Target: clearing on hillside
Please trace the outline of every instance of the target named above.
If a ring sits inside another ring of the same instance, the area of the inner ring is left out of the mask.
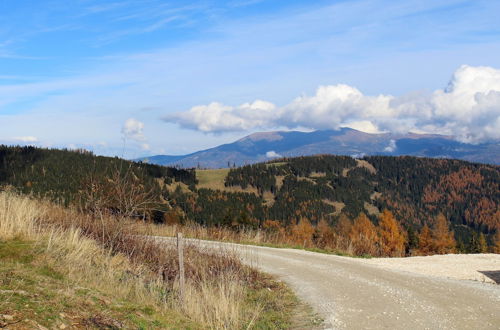
[[[229,171],[229,168],[225,168],[223,169],[216,169],[196,170],[196,176],[198,180],[198,183],[197,187],[200,188],[214,189],[223,190],[225,189],[224,182],[227,175]]]

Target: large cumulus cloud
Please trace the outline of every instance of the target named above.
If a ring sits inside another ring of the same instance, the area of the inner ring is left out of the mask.
[[[293,129],[299,127],[314,129],[335,129],[345,126],[369,132],[387,131],[397,133],[404,133],[410,131],[455,135],[459,140],[472,143],[500,139],[500,70],[489,67],[474,67],[464,65],[456,70],[446,88],[429,93],[416,92],[397,97],[389,95],[367,96],[354,87],[342,84],[319,87],[314,95],[298,97],[285,106],[278,107],[269,102],[260,100],[236,106],[229,106],[216,102],[206,105],[196,106],[187,111],[170,115],[164,118],[168,122],[178,123],[181,127],[207,132],[244,131],[282,127]]]
[[[181,127],[197,130],[204,132],[217,132],[232,131],[249,130],[260,127],[268,127],[274,122],[279,120],[279,115],[274,104],[261,100],[257,100],[251,103],[245,103],[236,107],[228,106],[217,102],[213,102],[207,105],[202,105],[196,106],[187,111],[164,117],[165,121],[178,123]]]

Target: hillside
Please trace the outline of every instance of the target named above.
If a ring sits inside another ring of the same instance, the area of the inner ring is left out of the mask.
[[[303,308],[288,288],[269,277],[243,265],[237,256],[227,251],[209,251],[186,244],[184,249],[186,282],[184,296],[179,291],[177,251],[174,244],[143,238],[148,232],[147,224],[134,222],[126,218],[102,214],[98,217],[48,202],[0,191],[0,328],[15,329],[213,329],[287,328],[291,326],[291,313],[296,308]]]
[[[366,213],[373,223],[377,224],[382,210],[389,209],[411,237],[425,225],[433,227],[437,215],[444,214],[455,234],[459,250],[474,252],[480,234],[485,235],[488,244],[493,244],[494,234],[500,230],[500,167],[453,160],[406,157],[388,157],[376,156],[359,159],[337,156],[314,156],[285,159],[265,164],[256,164],[228,170],[198,170],[197,175],[203,172],[204,182],[195,193],[175,195],[175,201],[188,218],[204,225],[224,224],[235,227],[242,226],[261,227],[267,219],[277,221],[281,226],[290,227],[307,218],[315,226],[322,220],[334,226],[343,215],[353,220],[361,213]],[[227,172],[223,182],[220,178]]]
[[[457,142],[451,136],[409,133],[404,135],[388,134],[370,134],[348,128],[343,128],[337,131],[329,130],[306,132],[293,131],[281,132],[264,132],[252,134],[237,141],[187,155],[173,156],[160,155],[142,158],[137,160],[153,164],[168,165],[177,165],[184,167],[216,168],[238,166],[266,161],[278,157],[292,157],[322,154],[345,155],[350,156],[379,155],[396,156],[405,155],[438,158],[452,158],[491,164],[500,164],[500,143],[470,144]]]
[[[0,186],[13,187],[20,192],[32,194],[42,197],[46,197],[65,205],[76,205],[85,209],[98,202],[102,207],[130,216],[146,216],[161,219],[164,212],[170,208],[168,201],[169,189],[172,183],[181,183],[194,189],[196,179],[194,170],[179,169],[149,164],[140,164],[117,158],[96,156],[85,150],[74,151],[28,147],[9,147],[0,145]]]
[[[305,227],[299,230],[312,230],[310,239],[317,239],[319,234],[313,232],[323,228],[339,233],[338,226],[346,221],[349,226],[363,213],[372,224],[378,226],[383,209],[390,211],[404,232],[406,254],[419,248],[419,236],[424,227],[435,228],[439,214],[444,216],[448,228],[453,231],[457,250],[463,252],[479,252],[493,248],[500,233],[500,166],[444,159],[374,156],[357,159],[345,156],[331,156],[327,155],[281,159],[270,162],[228,169],[208,170],[185,170],[140,163],[133,163],[115,158],[97,157],[85,152],[13,147],[3,147],[0,151],[0,187],[13,187],[22,192],[45,196],[65,205],[75,205],[87,212],[95,212],[104,209],[112,213],[169,224],[197,223],[205,227],[226,227],[236,231],[245,229],[273,231],[292,237],[294,228],[301,223],[311,223],[312,229]],[[96,210],[89,206],[96,204],[100,207]]]

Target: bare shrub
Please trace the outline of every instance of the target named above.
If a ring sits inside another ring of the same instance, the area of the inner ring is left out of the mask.
[[[128,164],[125,169],[117,166],[107,171],[109,175],[104,177],[96,175],[93,170],[82,183],[82,189],[79,194],[80,200],[80,205],[85,213],[90,213],[94,215],[101,216],[111,214],[119,215],[125,217],[140,217],[144,219],[146,215],[153,211],[160,202],[158,198],[158,192],[152,187],[148,188],[144,182],[134,173],[132,164]]]

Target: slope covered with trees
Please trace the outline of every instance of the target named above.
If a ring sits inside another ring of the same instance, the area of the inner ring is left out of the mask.
[[[216,198],[219,205],[210,212],[209,218],[224,219],[223,223],[235,226],[282,227],[293,237],[292,227],[306,220],[317,230],[320,222],[334,228],[344,216],[356,228],[356,219],[362,223],[359,227],[369,231],[367,218],[379,234],[372,237],[382,254],[391,254],[402,249],[400,242],[404,241],[406,251],[418,249],[422,229],[426,226],[429,231],[429,241],[432,246],[428,252],[444,252],[454,250],[446,247],[452,245],[462,252],[476,252],[486,250],[485,245],[492,247],[496,243],[495,236],[500,229],[500,167],[454,160],[407,157],[384,157],[378,156],[355,159],[349,157],[325,155],[284,159],[262,164],[248,165],[230,170],[225,180],[225,187],[233,189],[237,187],[252,192],[240,193],[238,202],[217,192],[205,192],[192,198],[198,208],[184,208],[189,219],[195,219],[207,209],[204,205],[212,204]],[[451,238],[437,234],[445,228],[435,228],[443,219],[447,230],[453,233]],[[347,230],[343,233],[353,241],[356,235]],[[395,238],[392,232],[396,227],[401,233],[401,237]],[[357,237],[360,245],[363,237],[370,235],[366,232]],[[398,247],[383,248],[389,241]],[[365,246],[358,249],[362,254],[370,249]],[[431,236],[429,228],[437,229]],[[226,192],[226,196],[231,196],[232,192]]]
[[[45,149],[30,147],[14,147],[0,146],[0,187],[12,187],[21,192],[51,199],[64,205],[77,204],[84,208],[92,206],[129,216],[147,215],[161,219],[163,213],[170,208],[168,185],[178,182],[182,183],[193,188],[197,182],[194,170],[187,170],[140,163],[135,163],[116,158],[96,156],[89,152],[83,150],[71,151],[67,150]]]
[[[217,184],[204,184],[204,188],[197,187],[196,170],[186,170],[125,161],[118,158],[99,157],[83,151],[52,150],[29,147],[4,147],[0,148],[0,187],[12,186],[20,191],[48,197],[65,205],[74,204],[92,212],[108,211],[170,224],[192,222],[211,227],[226,227],[238,231],[245,229],[261,229],[296,244],[351,251],[356,254],[403,255],[410,253],[444,253],[452,251],[473,252],[496,251],[500,242],[500,167],[454,160],[407,157],[385,157],[377,156],[355,159],[350,157],[325,155],[282,159],[271,162],[232,168],[225,174],[216,178]]]

